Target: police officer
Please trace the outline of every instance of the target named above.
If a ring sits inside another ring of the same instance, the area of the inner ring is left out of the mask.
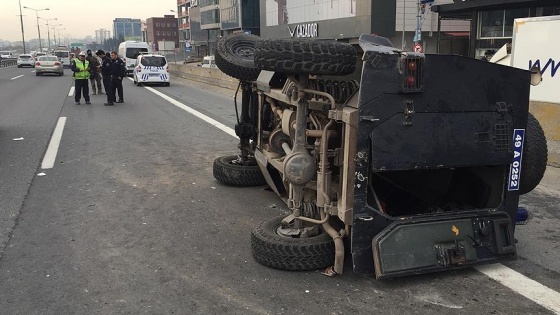
[[[110,56],[112,61],[111,68],[111,85],[113,98],[113,102],[118,103],[124,103],[123,94],[123,90],[122,81],[126,73],[126,67],[124,63],[118,56],[117,51],[111,51]],[[116,92],[118,92],[119,99],[116,101]]]
[[[114,94],[112,92],[113,90],[111,86],[111,70],[112,60],[107,56],[103,50],[98,50],[95,54],[102,59],[100,67],[104,86],[107,97],[107,102],[103,105],[108,106],[113,105]]]
[[[86,56],[85,52],[80,52],[78,58],[72,60],[71,65],[71,69],[73,72],[73,76],[75,80],[75,99],[76,105],[79,105],[82,94],[82,91],[85,100],[85,104],[90,104],[89,89],[89,79],[91,75],[91,70],[89,64],[90,63],[86,60]]]

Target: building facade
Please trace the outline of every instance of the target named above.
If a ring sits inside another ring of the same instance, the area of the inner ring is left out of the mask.
[[[192,47],[190,39],[190,16],[189,16],[191,4],[191,0],[177,0],[177,16],[179,36],[179,46],[185,53],[189,53],[192,51]]]
[[[113,34],[115,39],[119,41],[133,40],[142,41],[141,23],[141,19],[123,18],[115,18],[113,21]]]
[[[490,56],[496,51],[504,45],[512,42],[513,32],[513,21],[517,18],[558,15],[560,15],[560,4],[558,0],[491,0],[481,1],[467,0],[457,1],[457,0],[450,4],[436,5],[433,10],[438,12],[442,20],[469,21],[469,39],[467,51],[469,57],[480,58],[484,55]]]
[[[271,38],[287,38],[306,37],[326,39],[336,39],[341,41],[356,42],[361,34],[375,34],[389,38],[395,47],[411,50],[415,42],[421,44],[424,52],[435,52],[437,48],[438,15],[430,10],[434,2],[422,4],[419,0],[266,0],[261,2],[260,12],[261,36]],[[448,53],[465,54],[468,38],[469,22],[457,20],[441,21],[440,29],[446,33],[447,40],[453,43],[448,45]],[[450,2],[452,1],[437,1],[434,3]]]
[[[100,30],[95,30],[95,42],[99,44],[101,44],[105,43],[106,40],[111,37],[110,32],[109,30],[103,29],[98,29]]]
[[[174,15],[164,15],[164,17],[151,17],[146,20],[146,42],[151,45],[154,51],[158,51],[169,50],[169,47],[164,48],[159,46],[159,42],[163,41],[170,42],[174,43],[173,49],[178,48],[179,46],[179,39],[178,22]]]
[[[215,51],[215,47],[219,37],[236,32],[242,32],[260,35],[260,3],[263,1],[255,0],[177,0],[179,19],[181,21],[180,25],[181,37],[180,41],[184,39],[184,44],[181,45],[189,55],[198,56],[213,55]]]

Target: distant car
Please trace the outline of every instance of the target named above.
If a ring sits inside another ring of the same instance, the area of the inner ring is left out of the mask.
[[[217,67],[215,61],[215,57],[213,56],[205,56],[202,61],[202,67],[215,68]]]
[[[161,55],[147,54],[138,56],[134,65],[133,72],[133,78],[134,84],[140,86],[144,84],[153,84],[151,83],[161,84],[166,86],[170,86],[170,76],[168,71],[168,67],[166,58]]]
[[[3,58],[7,59],[12,58],[14,57],[11,51],[0,51],[0,57]]]
[[[53,53],[53,55],[57,56],[65,68],[70,68],[71,66],[71,53],[69,52],[71,51],[59,49],[61,50],[55,50]]]
[[[57,74],[61,77],[64,73],[62,64],[56,56],[40,56],[35,63],[36,76],[44,75],[42,74],[49,73]]]
[[[29,54],[20,54],[17,60],[17,66],[18,68],[22,68],[24,66],[34,67],[35,65],[35,59]]]

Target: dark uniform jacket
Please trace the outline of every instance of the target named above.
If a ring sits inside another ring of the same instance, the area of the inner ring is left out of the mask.
[[[112,61],[110,57],[108,56],[107,56],[103,58],[101,64],[101,72],[103,76],[110,76],[111,74],[111,69]]]
[[[121,77],[125,77],[126,75],[126,67],[124,62],[119,58],[116,58],[118,59],[112,60],[111,69],[111,74],[112,76]]]

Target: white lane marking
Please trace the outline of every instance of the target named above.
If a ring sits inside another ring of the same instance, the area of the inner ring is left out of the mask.
[[[68,96],[73,96],[74,94],[75,86],[71,86],[71,87],[69,91]]]
[[[557,292],[511,269],[501,264],[493,264],[475,267],[475,269],[512,290],[539,304],[549,310],[557,314],[560,314],[560,293]]]
[[[49,169],[54,167],[54,165],[59,146],[62,137],[64,126],[66,121],[66,117],[60,117],[58,121],[52,136],[48,147],[42,162],[41,169]]]
[[[144,88],[148,90],[166,100],[174,105],[179,108],[184,110],[189,113],[197,117],[219,129],[232,136],[239,139],[235,133],[234,129],[231,128],[201,113],[178,101],[154,89],[149,87]]]
[[[14,80],[24,76],[25,75],[20,75],[15,77],[14,77],[9,80]]]
[[[475,267],[478,271],[499,282],[503,285],[541,305],[546,308],[560,315],[560,293],[557,292],[513,270],[501,264],[494,264]],[[234,130],[199,112],[164,94],[150,87],[144,87],[148,90],[168,101],[174,105],[196,116],[238,139]]]

